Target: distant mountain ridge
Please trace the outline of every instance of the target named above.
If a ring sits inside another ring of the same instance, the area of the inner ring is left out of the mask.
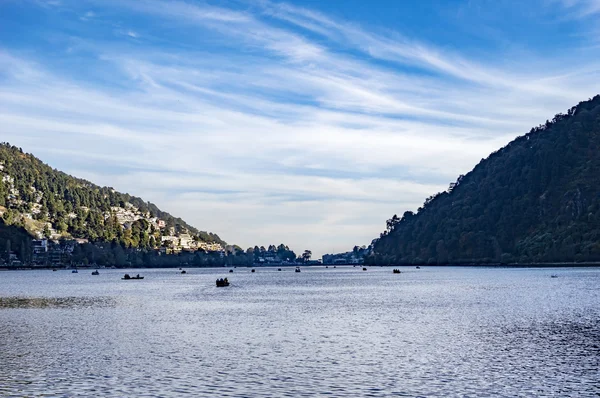
[[[395,264],[518,263],[600,261],[600,95],[581,103],[511,142],[482,161],[469,173],[460,177],[445,191],[428,198],[416,214],[407,210],[402,217],[393,216],[387,223],[387,229],[373,244],[374,254],[367,259],[372,263]]]
[[[24,228],[32,237],[57,239],[61,238],[87,240],[91,242],[107,242],[120,243],[123,247],[147,249],[153,249],[165,246],[171,248],[197,248],[225,246],[226,244],[217,234],[201,231],[191,226],[181,219],[161,210],[155,205],[140,198],[126,194],[120,193],[109,187],[100,187],[88,181],[76,178],[51,168],[33,155],[25,153],[19,148],[3,142],[0,146],[0,213],[2,217],[0,228],[5,230],[9,227]]]

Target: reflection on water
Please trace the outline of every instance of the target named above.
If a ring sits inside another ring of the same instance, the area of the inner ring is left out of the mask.
[[[114,298],[108,297],[0,297],[0,309],[7,308],[83,308],[88,307],[101,308],[115,305],[116,301]]]
[[[600,353],[600,269],[566,269],[558,270],[437,268],[403,269],[401,275],[392,275],[391,269],[339,267],[303,269],[302,273],[264,269],[236,269],[232,275],[220,270],[189,270],[185,276],[173,270],[147,270],[143,281],[120,281],[121,272],[107,270],[101,276],[42,272],[6,272],[0,274],[0,390],[0,396],[124,396],[175,397],[179,396],[284,397],[492,396],[599,396],[598,372]],[[214,288],[214,279],[227,276],[233,284],[227,288]]]

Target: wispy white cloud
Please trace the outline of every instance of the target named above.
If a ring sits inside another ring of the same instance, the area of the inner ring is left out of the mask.
[[[583,18],[584,17],[589,17],[594,15],[600,13],[600,0],[558,0],[559,3],[568,10],[575,16]]]
[[[96,15],[93,11],[89,11],[87,12],[78,18],[82,21],[88,21],[96,17]]]

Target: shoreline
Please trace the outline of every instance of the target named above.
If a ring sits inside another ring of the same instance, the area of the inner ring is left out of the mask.
[[[377,265],[335,264],[335,266],[344,267],[362,267],[373,268],[412,267],[429,268],[433,267],[452,268],[556,268],[595,268],[600,267],[600,262],[588,262],[584,263],[525,263],[501,264],[497,263],[483,264],[457,264],[435,265],[413,264]],[[198,267],[200,266],[150,267],[91,267],[87,266],[83,267],[66,267],[62,266],[56,267],[34,267],[21,266],[17,267],[0,267],[0,271],[23,271],[46,270],[69,271],[74,269],[83,270],[103,270],[136,269],[144,270],[157,269],[178,269],[182,268],[191,269],[222,269],[238,268],[237,266]],[[243,266],[239,268],[280,268],[287,267],[291,268],[296,266],[312,268],[323,268],[333,266],[333,264],[323,264],[319,265],[267,265]]]

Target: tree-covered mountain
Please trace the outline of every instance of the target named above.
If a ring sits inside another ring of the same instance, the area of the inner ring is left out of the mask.
[[[449,189],[428,198],[416,214],[407,210],[402,217],[393,216],[387,223],[387,229],[374,244],[374,253],[368,260],[373,263],[406,264],[582,262],[580,261],[600,261],[600,95],[578,105],[518,138],[480,162],[472,171],[458,179]]]
[[[136,197],[120,193],[109,187],[99,187],[85,180],[79,179],[53,169],[32,155],[25,153],[19,148],[4,143],[0,145],[0,213],[2,217],[0,224],[0,238],[5,235],[14,237],[16,246],[24,239],[23,230],[27,231],[32,237],[58,239],[63,238],[68,239],[79,238],[95,242],[107,242],[116,243],[125,248],[154,249],[162,246],[199,248],[222,245],[226,244],[217,234],[197,230],[182,220],[158,209],[156,205]],[[19,251],[18,247],[13,246],[13,250]]]

